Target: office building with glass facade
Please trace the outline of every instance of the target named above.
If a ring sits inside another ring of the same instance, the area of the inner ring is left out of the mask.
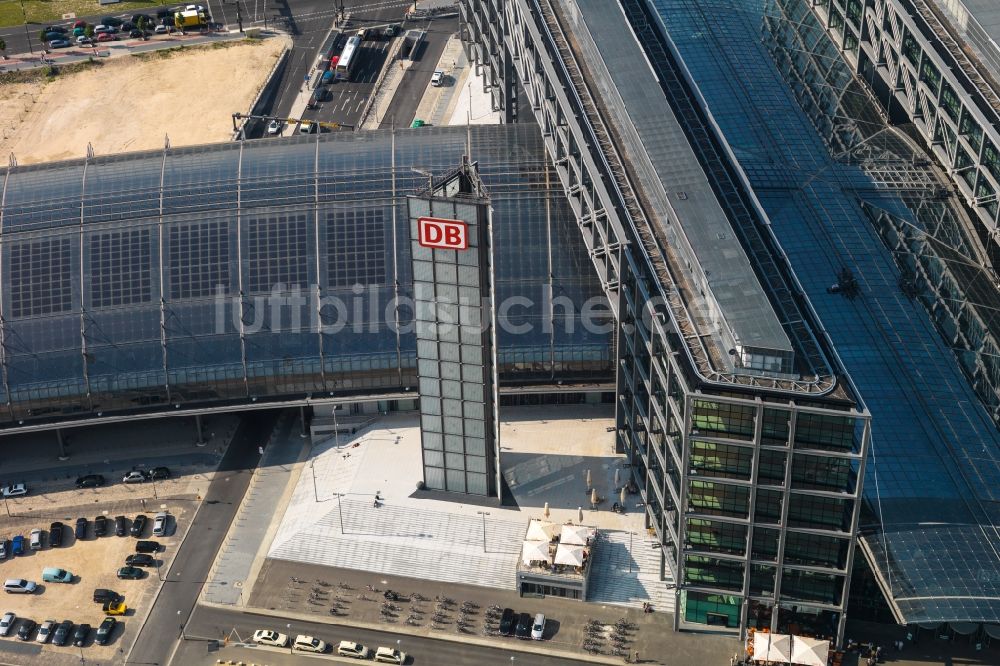
[[[767,216],[689,82],[645,2],[579,1],[569,4],[536,0],[466,0],[462,5],[464,36],[471,56],[482,68],[496,106],[512,121],[534,117],[565,189],[596,271],[618,317],[618,444],[628,457],[646,507],[647,526],[660,540],[662,577],[677,586],[677,628],[769,626],[777,630],[793,620],[832,637],[841,637],[858,528],[869,433],[869,416],[768,226]],[[765,332],[772,317],[777,327],[768,349],[789,345],[782,361],[758,363],[740,344],[741,317],[754,317]],[[751,307],[745,313],[728,289],[738,285]]]

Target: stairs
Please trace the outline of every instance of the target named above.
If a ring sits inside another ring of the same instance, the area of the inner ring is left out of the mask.
[[[651,602],[657,612],[675,612],[675,592],[667,587],[672,581],[659,579],[660,549],[652,547],[657,543],[640,534],[635,534],[630,538],[629,532],[617,531],[601,531],[593,558],[594,563],[588,587],[588,602],[641,608],[643,602]],[[630,539],[632,548],[630,553]]]

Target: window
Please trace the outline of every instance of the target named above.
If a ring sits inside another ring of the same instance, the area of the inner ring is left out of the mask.
[[[909,30],[904,27],[903,29],[904,33],[902,43],[902,53],[912,65],[917,66],[920,60],[921,55],[921,51],[920,47],[909,31]]]
[[[743,586],[743,567],[741,563],[704,556],[696,555],[687,555],[685,559],[684,579],[687,584],[702,585],[736,591],[741,591]]]
[[[797,417],[794,441],[796,448],[808,448],[838,451],[852,451],[854,444],[854,436],[855,420],[850,417],[800,412]]]
[[[749,492],[748,488],[712,482],[692,480],[689,484],[689,504],[692,509],[700,513],[743,518],[747,518],[749,507]]]
[[[845,539],[827,536],[800,533],[789,531],[786,537],[784,556],[784,563],[811,566],[841,568],[846,564],[847,547],[848,543]]]
[[[703,400],[695,400],[692,421],[692,428],[697,430],[699,434],[714,435],[736,439],[752,440],[754,431],[754,408],[750,406],[737,405]]]
[[[964,109],[959,127],[959,133],[966,137],[970,145],[978,152],[982,146],[983,138],[983,130],[971,116],[968,110]]]
[[[935,95],[937,95],[941,81],[941,75],[937,68],[931,63],[929,59],[925,59],[922,63],[920,70],[920,80],[926,82],[928,86]]]
[[[752,451],[748,447],[744,447],[693,440],[690,458],[692,473],[723,478],[749,480],[751,471],[752,459]]]
[[[843,531],[848,529],[849,521],[849,506],[845,500],[794,493],[790,497],[788,520],[788,526],[795,527]]]
[[[69,237],[48,240],[30,241],[10,244],[10,267],[11,317],[18,318],[68,311],[72,306],[71,245]]]
[[[958,122],[960,114],[962,110],[961,104],[953,88],[945,81],[942,86],[941,95],[941,106],[947,114],[953,121]]]
[[[692,518],[687,520],[687,528],[685,534],[687,542],[697,550],[716,552],[738,555],[744,555],[746,547],[747,529],[745,525],[739,525],[711,520]]]

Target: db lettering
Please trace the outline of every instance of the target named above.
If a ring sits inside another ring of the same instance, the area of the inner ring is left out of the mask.
[[[458,220],[453,220],[423,217],[418,219],[418,243],[424,247],[459,250],[468,249],[468,228],[466,223]]]

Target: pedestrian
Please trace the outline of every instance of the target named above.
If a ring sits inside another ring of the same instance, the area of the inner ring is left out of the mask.
[[[639,663],[640,657],[639,658],[639,653],[637,650],[635,653],[634,659],[635,663]]]
[[[373,506],[373,508],[378,508],[378,501],[377,497],[374,501]]]

